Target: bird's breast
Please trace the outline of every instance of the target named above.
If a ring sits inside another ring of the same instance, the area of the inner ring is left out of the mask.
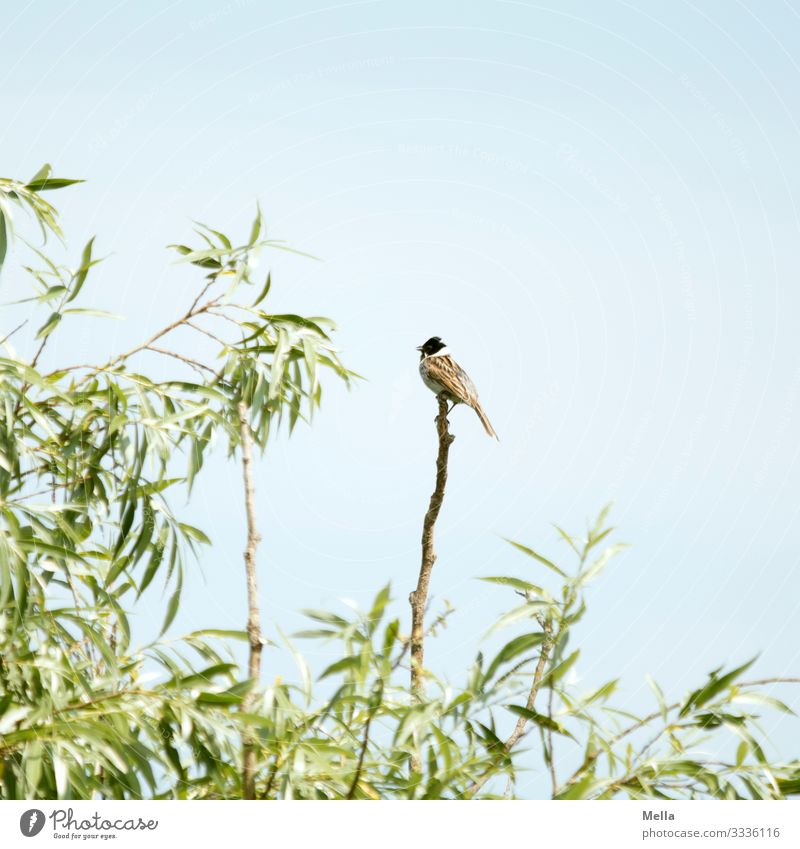
[[[427,388],[428,388],[437,395],[443,391],[445,391],[443,385],[436,380],[431,374],[428,362],[429,358],[425,358],[420,362],[419,371],[422,379]]]

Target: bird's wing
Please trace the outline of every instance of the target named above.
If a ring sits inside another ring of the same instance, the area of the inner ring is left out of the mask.
[[[450,355],[429,357],[424,360],[429,377],[436,381],[450,394],[462,402],[472,406],[477,400],[477,389],[467,374]]]

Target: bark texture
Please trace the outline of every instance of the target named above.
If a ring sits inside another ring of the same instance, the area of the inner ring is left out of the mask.
[[[256,550],[261,538],[257,530],[255,510],[255,493],[252,475],[252,441],[249,426],[249,411],[244,403],[240,403],[237,408],[240,432],[247,531],[247,537],[244,559],[246,576],[248,612],[247,629],[249,647],[248,676],[253,682],[252,688],[243,700],[242,709],[246,712],[251,709],[260,677],[263,642],[260,623],[260,615],[256,563]],[[242,776],[244,799],[255,799],[256,750],[252,734],[248,731],[243,737],[243,771]]]
[[[438,439],[438,451],[436,463],[436,482],[423,523],[421,564],[417,587],[409,596],[412,613],[411,648],[411,691],[416,699],[421,700],[424,693],[424,639],[425,633],[424,620],[431,574],[436,558],[434,547],[434,528],[443,502],[447,477],[449,448],[455,437],[449,433],[448,405],[444,396],[440,394],[437,398],[439,409],[439,413],[435,420]]]

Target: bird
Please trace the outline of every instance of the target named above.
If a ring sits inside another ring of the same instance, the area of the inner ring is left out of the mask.
[[[475,411],[488,435],[500,440],[479,402],[477,389],[468,375],[452,356],[447,346],[439,336],[433,336],[415,350],[420,351],[419,371],[424,384],[437,396],[443,394],[452,404],[448,412],[458,403],[467,404]]]

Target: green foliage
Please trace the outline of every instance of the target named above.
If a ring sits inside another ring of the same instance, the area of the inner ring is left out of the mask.
[[[252,438],[262,450],[284,422],[289,432],[320,405],[323,375],[353,381],[334,349],[330,320],[268,312],[271,276],[254,277],[259,253],[287,246],[267,238],[260,210],[247,239],[238,245],[222,232],[198,224],[198,246],[173,245],[178,257],[205,272],[193,303],[140,344],[99,364],[41,368],[49,340],[76,311],[99,312],[80,306],[97,261],[91,239],[72,268],[57,264],[31,245],[28,271],[43,316],[30,333],[31,357],[19,356],[6,332],[0,364],[0,794],[4,798],[241,798],[242,739],[255,741],[257,796],[273,799],[437,799],[514,794],[521,771],[532,764],[531,747],[541,759],[541,773],[556,798],[779,798],[800,792],[800,763],[771,761],[757,720],[763,710],[789,711],[757,683],[743,681],[748,665],[714,672],[683,699],[670,702],[651,680],[657,709],[641,717],[616,704],[621,684],[613,678],[584,692],[574,675],[581,651],[575,646],[590,587],[623,547],[612,543],[605,510],[580,540],[556,528],[575,569],[513,541],[514,555],[528,567],[520,576],[485,576],[499,600],[505,592],[510,608],[489,628],[490,658],[480,653],[456,685],[425,669],[426,697],[418,702],[408,691],[409,640],[384,586],[367,612],[304,611],[312,627],[280,640],[297,665],[296,681],[249,681],[233,660],[230,643],[248,639],[244,632],[209,629],[169,641],[163,635],[177,612],[186,571],[199,547],[212,544],[203,531],[184,522],[172,503],[184,503],[209,451],[221,443],[234,455],[239,447],[238,404],[249,409]],[[0,180],[0,260],[4,261],[13,205],[28,209],[46,234],[60,235],[55,210],[39,193],[75,182],[52,179],[48,165],[29,182]],[[127,615],[153,584],[165,589],[161,636],[143,646],[134,646]],[[314,678],[296,643],[312,641],[335,659]],[[196,333],[212,351],[201,361],[176,349],[172,339]],[[155,356],[175,367],[168,380],[153,380],[146,371]],[[428,640],[448,623],[448,607],[428,626]]]
[[[35,262],[21,266],[32,276],[35,301],[46,315],[33,334],[33,356],[17,356],[6,333],[0,358],[0,724],[0,783],[4,795],[131,796],[158,793],[168,769],[178,781],[170,793],[187,794],[186,749],[208,778],[232,770],[236,755],[229,708],[250,685],[232,678],[221,692],[214,681],[233,667],[222,668],[215,650],[195,636],[184,642],[212,671],[185,659],[178,665],[163,646],[132,650],[127,611],[157,578],[168,591],[162,633],[169,627],[178,609],[188,558],[210,541],[204,532],[180,520],[170,505],[172,493],[189,491],[208,447],[223,438],[233,452],[241,439],[236,405],[243,400],[250,410],[253,440],[262,447],[286,418],[291,430],[299,419],[308,419],[321,400],[320,372],[328,370],[349,384],[353,376],[341,363],[331,341],[331,321],[267,313],[262,306],[269,292],[269,274],[252,304],[242,297],[252,280],[256,255],[267,247],[285,247],[265,239],[260,210],[246,243],[235,248],[224,234],[200,226],[197,231],[208,247],[179,249],[188,261],[210,270],[189,309],[141,344],[101,364],[41,369],[45,346],[70,314],[106,314],[75,305],[95,264],[93,238],[85,245],[75,269],[59,265],[25,242]],[[61,235],[55,210],[39,193],[76,182],[52,179],[47,165],[28,183],[0,180],[0,207],[5,235],[10,232],[12,203],[29,209],[46,233]],[[213,341],[218,369],[157,344],[181,327]],[[137,365],[146,356],[167,358],[176,368],[172,379],[154,382]],[[143,667],[168,669],[170,677],[149,690],[136,686]],[[198,696],[193,678],[207,685]]]

